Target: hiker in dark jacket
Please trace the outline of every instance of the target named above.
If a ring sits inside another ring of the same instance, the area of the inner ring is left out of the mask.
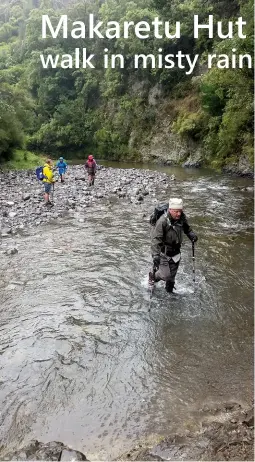
[[[154,268],[154,272],[149,272],[149,284],[162,280],[166,281],[165,289],[170,293],[173,291],[175,279],[180,261],[181,255],[180,251],[183,240],[183,233],[185,233],[191,241],[196,242],[198,238],[189,225],[185,215],[183,212],[183,203],[182,199],[176,198],[170,198],[169,203],[169,207],[167,213],[161,216],[156,223],[155,227],[152,232],[151,249]]]
[[[93,157],[93,155],[89,155],[88,158],[88,159],[85,164],[85,169],[87,170],[88,174],[88,176],[89,186],[94,185],[95,176],[96,170],[96,163]]]

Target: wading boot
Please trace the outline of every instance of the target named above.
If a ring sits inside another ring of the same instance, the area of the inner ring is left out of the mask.
[[[170,281],[166,281],[166,283],[165,288],[168,293],[172,293],[174,288],[174,282]]]
[[[50,201],[49,201],[45,203],[45,206],[49,207],[53,207],[54,205],[54,203]]]
[[[152,290],[154,289],[155,279],[154,274],[151,270],[149,273],[148,282],[149,289]]]

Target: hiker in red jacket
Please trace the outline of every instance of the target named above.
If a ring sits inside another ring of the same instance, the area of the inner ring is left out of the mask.
[[[87,170],[88,174],[88,178],[89,186],[94,185],[95,176],[96,170],[96,163],[93,157],[93,155],[89,155],[88,158],[88,159],[85,164],[85,169]]]

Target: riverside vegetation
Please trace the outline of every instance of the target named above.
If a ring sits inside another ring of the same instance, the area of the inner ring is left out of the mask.
[[[118,160],[151,161],[172,164],[209,165],[217,168],[234,169],[243,173],[251,173],[253,157],[253,71],[247,67],[232,69],[207,68],[207,53],[225,54],[231,59],[234,48],[236,54],[253,54],[253,0],[170,0],[139,0],[135,1],[117,0],[2,0],[0,8],[0,112],[5,116],[0,118],[0,161],[4,163],[15,155],[20,167],[25,155],[19,149],[76,158],[91,151],[99,158]],[[165,37],[158,39],[152,37],[142,40],[137,38],[132,31],[127,39],[75,39],[69,36],[64,40],[60,33],[55,39],[49,33],[47,39],[42,39],[42,14],[47,14],[56,27],[61,14],[67,14],[69,21],[85,21],[89,14],[93,14],[96,20],[105,22],[144,21],[151,22],[157,17],[172,24],[181,23],[181,36],[172,40]],[[109,54],[120,53],[125,57],[125,68],[68,69],[56,68],[43,69],[39,54],[74,54],[75,47],[85,48],[96,56],[103,56],[106,46]],[[177,55],[179,50],[193,58],[199,53],[200,61],[192,74],[187,75],[187,69],[154,69],[150,67],[134,69],[132,58],[136,53],[157,55],[160,48],[164,55],[170,54]],[[209,15],[213,15],[215,21],[222,21],[222,30],[231,21],[236,22],[241,15],[246,24],[245,29],[246,38],[242,39],[236,34],[230,39],[220,40],[216,33],[213,39],[208,38],[208,30],[203,30],[196,41],[193,36],[193,24],[194,14],[199,15],[199,20],[206,24]]]

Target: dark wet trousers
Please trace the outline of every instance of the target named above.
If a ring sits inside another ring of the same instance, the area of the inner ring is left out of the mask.
[[[171,258],[161,254],[160,259],[160,265],[158,270],[156,271],[155,276],[155,282],[159,281],[160,280],[164,280],[166,283],[165,288],[167,292],[171,293],[173,290],[175,282],[175,278],[177,273],[180,261],[179,259],[179,261],[175,263]]]

